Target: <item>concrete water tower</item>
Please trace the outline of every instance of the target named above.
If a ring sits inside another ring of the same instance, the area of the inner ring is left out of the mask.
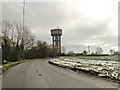
[[[57,47],[59,50],[61,54],[61,41],[62,29],[56,28],[58,29],[52,29],[51,32],[52,39],[53,45],[53,54],[54,52],[54,45],[57,46]]]

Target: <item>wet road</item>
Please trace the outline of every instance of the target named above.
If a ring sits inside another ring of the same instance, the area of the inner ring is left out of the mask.
[[[114,82],[108,81],[104,79],[93,76],[90,76],[84,73],[79,73],[69,70],[59,67],[52,65],[48,63],[48,60],[41,60],[37,61],[32,61],[21,64],[17,66],[13,69],[11,70],[3,77],[2,82],[3,83],[2,86],[4,88],[117,88],[118,86],[118,84]]]

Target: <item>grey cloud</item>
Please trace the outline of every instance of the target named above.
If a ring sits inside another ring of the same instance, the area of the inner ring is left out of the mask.
[[[75,10],[66,6],[66,3],[61,2],[38,2],[40,3],[34,2],[30,2],[26,3],[25,24],[28,25],[30,27],[32,32],[36,35],[37,39],[47,41],[50,45],[51,43],[50,29],[55,27],[58,26],[63,29],[62,44],[63,45],[67,48],[68,52],[70,50],[72,50],[76,52],[82,52],[82,50],[87,48],[83,43],[86,41],[90,42],[93,40],[94,44],[96,42],[94,41],[102,42],[102,44],[105,44],[109,46],[105,47],[102,48],[104,48],[106,52],[112,47],[117,45],[117,36],[113,36],[112,33],[108,32],[111,30],[108,28],[111,21],[111,20],[109,17],[102,21],[94,21],[83,16],[82,13],[78,12]],[[22,22],[22,3],[3,3],[3,20],[10,20],[15,21]],[[96,48],[100,46],[101,45],[95,45],[90,47],[93,49],[91,50],[95,51]]]

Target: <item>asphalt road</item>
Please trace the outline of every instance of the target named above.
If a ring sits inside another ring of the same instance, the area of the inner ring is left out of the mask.
[[[84,73],[79,73],[69,70],[59,67],[52,65],[46,62],[49,60],[41,60],[39,61],[32,61],[28,62],[18,65],[7,73],[3,78],[2,81],[2,87],[5,88],[117,88],[118,86],[118,84],[114,82],[106,80],[106,79],[99,78],[94,76],[90,76]]]

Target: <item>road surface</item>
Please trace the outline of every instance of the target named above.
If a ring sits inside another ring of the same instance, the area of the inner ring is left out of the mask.
[[[59,67],[52,65],[48,63],[48,60],[40,60],[38,61],[32,61],[20,64],[21,65],[18,65],[7,73],[3,78],[2,81],[2,87],[5,88],[117,88],[118,86],[118,84],[114,82],[110,81],[108,81],[105,79],[99,78],[95,76],[90,76],[84,73],[79,73],[69,70]]]

